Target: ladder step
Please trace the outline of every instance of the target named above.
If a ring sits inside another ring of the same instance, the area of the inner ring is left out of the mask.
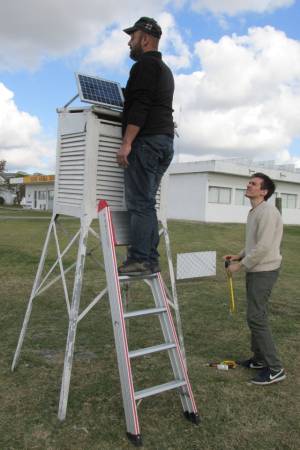
[[[173,389],[181,387],[187,385],[186,381],[178,380],[174,380],[174,381],[159,385],[148,388],[135,392],[135,400],[137,400],[157,394]]]
[[[167,343],[165,344],[160,344],[158,345],[145,348],[132,351],[129,352],[129,357],[132,358],[133,358],[162,351],[167,350],[174,348],[176,348],[176,345],[173,343]]]
[[[124,317],[125,319],[133,317],[138,317],[143,316],[156,314],[160,314],[166,312],[166,308],[165,307],[162,307],[158,308],[151,308],[129,312],[124,313]]]
[[[153,279],[157,278],[157,272],[149,274],[142,274],[142,273],[135,275],[120,275],[118,276],[120,284],[121,283],[128,282],[132,281],[148,279]]]

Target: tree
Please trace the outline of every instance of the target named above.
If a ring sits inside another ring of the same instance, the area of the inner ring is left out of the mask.
[[[4,160],[0,160],[0,172],[4,172],[6,168],[6,161]]]
[[[16,187],[16,194],[15,203],[18,205],[20,205],[22,198],[25,197],[25,185],[23,184],[21,184]]]

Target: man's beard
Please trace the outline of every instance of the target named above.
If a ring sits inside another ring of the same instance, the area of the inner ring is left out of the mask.
[[[137,61],[139,60],[143,53],[142,48],[140,47],[137,47],[130,49],[130,55],[129,55],[132,60]]]

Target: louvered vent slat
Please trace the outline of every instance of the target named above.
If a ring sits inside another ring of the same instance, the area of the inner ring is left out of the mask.
[[[57,194],[58,202],[70,206],[80,207],[83,201],[84,179],[85,149],[85,141],[86,137],[85,133],[76,133],[78,134],[63,135],[61,136],[60,145],[61,147],[60,154],[58,181],[58,192]]]
[[[101,199],[106,200],[111,207],[118,209],[124,209],[124,170],[118,166],[116,159],[116,154],[121,145],[121,127],[115,124],[115,123],[106,122],[101,122],[98,146],[97,177],[96,193],[97,201]]]

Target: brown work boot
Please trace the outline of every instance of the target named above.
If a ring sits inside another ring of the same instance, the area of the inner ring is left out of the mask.
[[[156,273],[161,272],[161,270],[160,266],[158,262],[151,262],[150,266],[151,268],[152,273]]]
[[[148,262],[142,261],[141,262],[130,260],[126,260],[118,269],[119,276],[120,275],[128,276],[149,275],[153,273]]]

